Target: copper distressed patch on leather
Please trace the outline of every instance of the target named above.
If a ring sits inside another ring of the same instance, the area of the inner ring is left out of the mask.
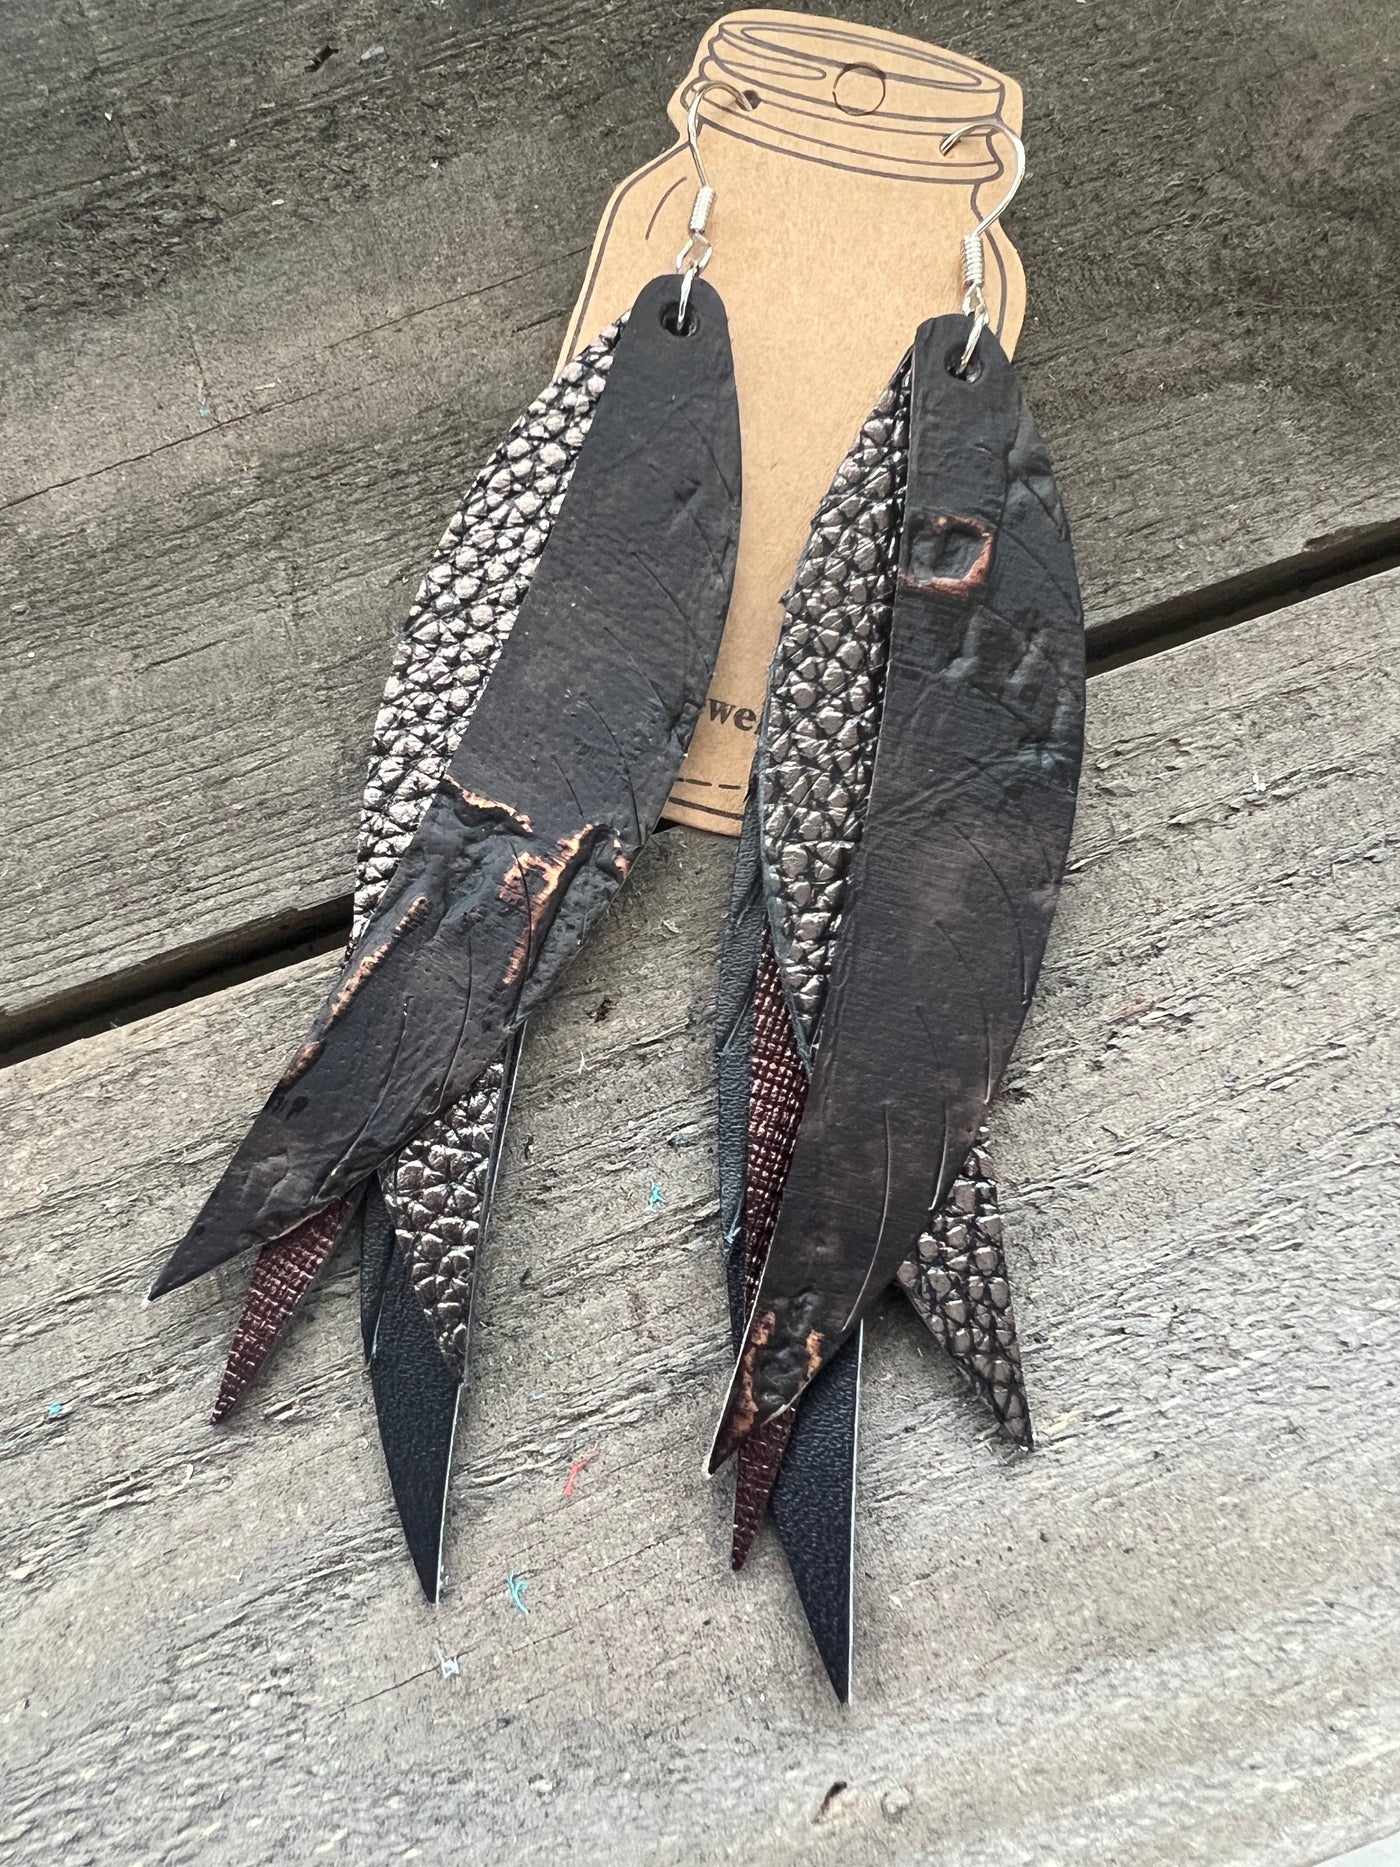
[[[900,583],[911,590],[960,599],[968,598],[986,586],[990,574],[995,538],[993,526],[977,516],[952,516],[940,514],[913,521],[904,538],[905,567],[900,573]]]

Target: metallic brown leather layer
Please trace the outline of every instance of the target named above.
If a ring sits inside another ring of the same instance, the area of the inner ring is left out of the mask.
[[[750,1111],[748,1135],[748,1172],[744,1212],[746,1254],[747,1307],[751,1307],[760,1279],[807,1094],[807,1075],[798,1051],[771,938],[765,936],[754,986],[752,1017]],[[789,1413],[756,1432],[741,1450],[737,1466],[731,1566],[736,1571],[742,1568],[764,1515],[796,1415]]]
[[[263,1247],[256,1260],[210,1421],[218,1424],[233,1410],[269,1354],[280,1333],[335,1246],[346,1218],[346,1203],[339,1200],[302,1223],[282,1239]]]

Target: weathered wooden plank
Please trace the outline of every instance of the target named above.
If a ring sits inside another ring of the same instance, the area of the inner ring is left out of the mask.
[[[476,462],[547,373],[599,210],[615,180],[665,141],[661,102],[712,13],[696,0],[516,0],[482,11],[359,5],[89,2],[76,12],[21,6],[0,91],[4,332],[7,625],[0,651],[8,710],[0,1006],[13,1031],[227,951],[273,942],[289,921],[326,919],[348,888],[354,805],[386,648],[440,519]],[[1270,0],[1222,19],[1213,0],[1029,8],[985,0],[957,22],[958,45],[1024,80],[1033,170],[1014,227],[1032,283],[1024,372],[1071,502],[1092,616],[1102,619],[1306,552],[1311,543],[1400,515],[1393,435],[1400,371],[1385,325],[1393,299],[1400,148],[1382,87],[1391,18],[1386,0]],[[953,29],[933,8],[891,1],[860,10],[880,23],[936,37]]]
[[[832,1704],[771,1543],[737,1580],[726,1573],[728,1489],[699,1475],[728,1362],[713,1180],[708,1005],[731,846],[686,831],[663,834],[557,1002],[534,1024],[485,1280],[442,1609],[426,1610],[398,1541],[358,1359],[350,1267],[328,1278],[241,1424],[204,1426],[243,1274],[143,1309],[139,1293],[200,1200],[319,996],[330,961],[306,965],[26,1063],[0,1076],[0,1272],[7,1294],[0,1446],[6,1456],[4,1654],[9,1860],[267,1862],[309,1858],[617,1861],[1163,1867],[1298,1867],[1400,1827],[1400,1637],[1391,1410],[1400,1309],[1391,1260],[1397,1169],[1395,960],[1400,876],[1385,780],[1394,771],[1400,575],[1391,575],[1095,680],[1080,832],[1037,1006],[995,1121],[1039,1451],[1009,1462],[902,1307],[871,1327],[862,1454],[857,1701],[845,1716]],[[528,1576],[523,1617],[509,1600],[507,1573]],[[566,1500],[570,1463],[596,1454]]]

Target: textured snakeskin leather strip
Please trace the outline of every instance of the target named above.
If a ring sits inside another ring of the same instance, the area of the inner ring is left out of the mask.
[[[612,325],[565,367],[519,419],[473,483],[438,545],[399,639],[374,732],[361,821],[352,946],[381,897],[385,884],[415,831],[457,747],[462,731],[510,633],[557,514],[599,400],[623,324]]]
[[[881,682],[891,621],[908,449],[908,366],[904,364],[881,397],[821,506],[787,601],[761,735],[758,791],[765,879],[781,976],[804,1054],[815,1042],[852,854],[858,844],[879,733]],[[945,1202],[899,1271],[898,1281],[921,1317],[989,1406],[1007,1438],[1029,1446],[1030,1427],[1002,1245],[1002,1226],[984,1133]],[[763,1262],[750,1257],[750,1295]],[[776,1108],[752,1119],[781,1122],[783,1110]],[[761,1240],[766,1253],[772,1222]]]
[[[786,604],[762,727],[759,757],[759,795],[766,888],[774,911],[776,952],[804,1053],[811,1048],[838,926],[846,869],[857,842],[878,740],[880,684],[889,636],[908,449],[908,365],[895,374],[821,502]]]
[[[1006,1438],[1025,1447],[1031,1445],[1031,1432],[1003,1248],[1003,1229],[984,1128],[949,1196],[911,1256],[898,1268],[898,1281],[931,1330],[987,1402]]]
[[[398,642],[375,729],[360,825],[351,948],[360,935],[456,748],[461,732],[512,629],[600,398],[623,321],[618,321],[570,362],[521,416],[473,483],[439,543]],[[418,1294],[443,1354],[459,1378],[464,1370],[470,1295],[503,1082],[503,1067],[493,1063],[464,1098],[402,1150],[384,1194]],[[335,1243],[344,1208],[338,1203],[259,1252],[216,1406],[216,1419],[232,1409]]]

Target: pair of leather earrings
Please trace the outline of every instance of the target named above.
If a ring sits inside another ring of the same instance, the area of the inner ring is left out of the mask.
[[[854,1469],[862,1318],[892,1280],[901,1286],[1019,1444],[1031,1438],[983,1123],[1031,999],[1067,850],[1083,733],[1083,637],[1073,557],[1052,471],[982,301],[983,238],[1000,208],[964,240],[964,312],[924,323],[824,499],[787,601],[758,748],[721,974],[717,1051],[724,1238],[738,1360],[709,1465],[738,1456],[734,1557],[739,1566],[769,1501],[835,1690],[849,1692]],[[664,808],[706,691],[731,594],[740,516],[740,418],[723,300],[705,280],[714,196],[698,151],[699,104],[715,89],[753,110],[759,95],[705,83],[689,101],[688,135],[700,185],[675,273],[657,279],[531,404],[474,483],[436,551],[398,647],[377,724],[361,821],[353,934],[342,971],[301,1047],[150,1294],[162,1295],[253,1246],[261,1247],[214,1415],[230,1411],[340,1237],[359,1234],[363,1340],[394,1497],[424,1592],[437,1598],[453,1432],[466,1367],[473,1289],[524,1023],[622,883]],[[998,119],[951,131],[1006,135],[1023,170],[1021,142]]]

